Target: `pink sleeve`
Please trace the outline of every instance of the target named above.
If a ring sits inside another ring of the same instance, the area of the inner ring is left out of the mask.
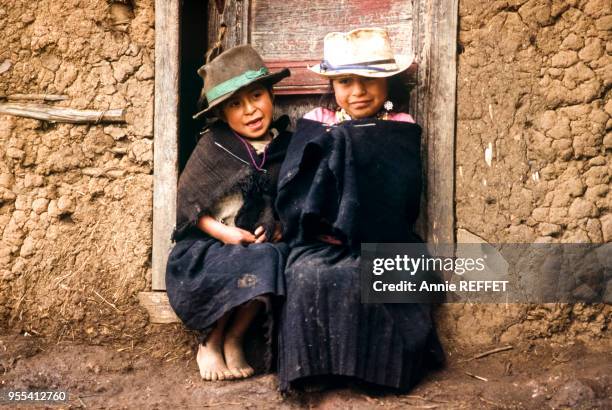
[[[305,114],[303,118],[323,123],[328,124],[332,124],[336,121],[334,112],[328,109],[322,107],[318,107]]]
[[[393,121],[415,123],[415,122],[411,115],[406,113],[402,113],[401,112],[397,113],[394,113],[389,116],[389,119]]]

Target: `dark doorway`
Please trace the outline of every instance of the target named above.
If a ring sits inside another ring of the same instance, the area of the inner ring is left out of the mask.
[[[207,36],[208,6],[206,1],[183,1],[181,7],[180,36],[180,49],[179,116],[179,142],[178,151],[179,173],[182,171],[197,142],[198,133],[203,124],[191,117],[197,112],[197,103],[202,85],[202,81],[196,70],[204,63],[205,55],[208,45]]]

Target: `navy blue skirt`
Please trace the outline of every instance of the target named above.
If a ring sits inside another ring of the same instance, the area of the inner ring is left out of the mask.
[[[346,247],[329,245],[324,243],[313,243],[294,247],[289,254],[285,271],[287,298],[281,312],[279,346],[279,368],[280,390],[287,391],[294,382],[307,377],[327,375],[349,376],[374,384],[408,391],[430,368],[440,366],[444,358],[431,315],[431,306],[426,304],[362,304],[360,300],[359,256],[352,255]]]
[[[201,331],[204,338],[213,324],[231,310],[261,295],[283,296],[285,292],[283,270],[288,249],[284,243],[272,243],[252,244],[247,246],[239,245],[227,245],[204,234],[195,233],[176,243],[169,256],[166,273],[166,285],[169,301],[177,315],[190,329]]]

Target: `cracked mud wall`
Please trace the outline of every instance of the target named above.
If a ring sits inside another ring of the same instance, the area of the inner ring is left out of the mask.
[[[543,242],[570,243],[582,242],[599,243],[612,241],[612,193],[610,189],[612,134],[612,3],[604,0],[530,0],[495,1],[461,0],[459,4],[458,88],[456,166],[456,215],[459,240],[513,243]],[[444,335],[453,342],[484,344],[548,337],[564,340],[583,339],[592,344],[609,343],[610,305],[547,305],[517,305],[502,306],[486,305],[446,306],[440,314]]]
[[[60,338],[74,338],[94,341],[130,338],[147,324],[147,317],[136,301],[137,292],[148,289],[152,238],[152,163],[154,68],[154,19],[153,0],[137,1],[133,16],[117,25],[106,0],[43,0],[35,1],[0,1],[0,95],[25,94],[65,94],[69,99],[54,105],[83,109],[105,110],[125,107],[127,125],[86,125],[54,124],[0,114],[0,327]]]

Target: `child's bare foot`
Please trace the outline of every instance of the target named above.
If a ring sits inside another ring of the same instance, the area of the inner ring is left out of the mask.
[[[234,378],[246,378],[251,376],[254,374],[254,370],[246,361],[242,347],[242,340],[234,336],[226,335],[223,348],[224,349],[225,361]]]
[[[197,355],[197,361],[201,377],[206,380],[212,381],[233,379],[234,375],[228,368],[223,357],[223,354],[221,350],[221,346],[213,343],[207,343],[205,344],[200,344]]]

